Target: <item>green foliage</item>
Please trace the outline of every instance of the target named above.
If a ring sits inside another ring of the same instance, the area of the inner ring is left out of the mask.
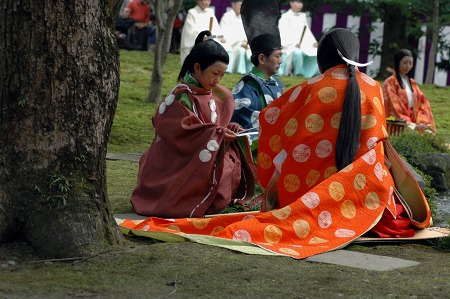
[[[436,152],[449,153],[448,149],[441,138],[428,134],[423,134],[412,133],[408,134],[404,134],[400,136],[390,136],[389,139],[392,144],[399,154],[401,156],[407,161],[422,178],[425,182],[424,194],[430,207],[432,214],[435,214],[437,209],[436,195],[436,191],[431,185],[432,177],[424,173],[418,168],[421,155],[431,152]]]
[[[67,202],[68,194],[70,190],[70,184],[68,180],[64,175],[60,174],[55,174],[50,177],[49,181],[48,186],[44,186],[45,190],[42,188],[36,185],[35,189],[41,196],[41,201],[48,204],[50,208],[58,208],[66,206]]]
[[[430,134],[418,134],[412,133],[410,134],[404,134],[400,136],[390,136],[389,139],[392,144],[399,154],[405,158],[412,166],[418,167],[421,155],[426,153],[433,152],[437,152],[448,153],[449,151],[445,144],[443,144],[443,140]]]
[[[449,236],[442,238],[438,239],[436,244],[435,247],[440,250],[445,251],[450,251],[450,236]],[[449,223],[450,225],[450,220]]]

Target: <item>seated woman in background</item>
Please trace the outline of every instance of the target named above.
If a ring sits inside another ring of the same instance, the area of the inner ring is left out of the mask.
[[[212,35],[209,31],[203,31],[198,35],[193,48],[185,60],[178,78],[180,82],[167,96],[159,106],[152,120],[155,130],[155,138],[150,147],[140,159],[137,185],[131,197],[131,202],[136,212],[143,215],[163,217],[202,217],[206,214],[220,213],[230,202],[243,203],[251,199],[254,192],[254,169],[247,137],[238,138],[239,124],[230,124],[234,108],[234,98],[229,90],[218,84],[225,73],[229,62],[228,54],[221,45],[207,37]]]
[[[394,62],[395,72],[388,78],[384,81],[383,90],[384,102],[386,117],[392,116],[398,119],[404,119],[411,130],[421,132],[425,131],[436,134],[436,129],[433,116],[429,102],[414,80],[408,76],[413,66],[413,59],[411,51],[403,48],[394,54]]]

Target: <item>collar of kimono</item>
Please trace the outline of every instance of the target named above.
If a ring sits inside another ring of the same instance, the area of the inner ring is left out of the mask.
[[[278,84],[278,82],[272,76],[268,79],[269,80],[265,79],[265,75],[258,69],[255,67],[253,67],[250,73],[250,75],[251,75],[262,81],[264,84],[269,85],[277,86]]]

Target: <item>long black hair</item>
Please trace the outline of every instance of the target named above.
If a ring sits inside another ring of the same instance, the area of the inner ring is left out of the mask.
[[[399,68],[400,62],[405,56],[412,57],[413,57],[412,53],[410,50],[406,49],[401,49],[394,54],[394,67],[396,74],[396,76],[397,80],[402,88],[403,89],[405,89],[405,87],[400,76]],[[409,77],[408,75],[408,79],[409,81]]]
[[[342,111],[338,135],[336,143],[336,164],[338,171],[342,169],[352,162],[359,147],[361,126],[361,97],[359,85],[356,78],[354,65],[348,64],[349,78]],[[357,62],[359,58],[359,52],[360,46],[358,38],[350,30],[341,28],[333,28],[324,34],[319,42],[317,56],[319,69],[323,72],[337,65],[346,63],[338,53],[338,49],[344,58]]]
[[[177,79],[179,81],[188,73],[194,73],[194,64],[199,63],[202,71],[218,61],[228,64],[229,62],[229,56],[224,47],[215,41],[211,39],[204,40],[205,36],[209,37],[212,35],[210,31],[206,30],[199,33],[195,41],[195,45],[194,46],[184,61],[181,69]]]

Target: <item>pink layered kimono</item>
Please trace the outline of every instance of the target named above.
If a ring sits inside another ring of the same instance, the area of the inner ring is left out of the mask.
[[[234,100],[230,91],[218,85],[211,91],[189,84],[179,84],[160,105],[153,118],[153,124],[155,128],[155,138],[149,149],[141,156],[137,185],[131,197],[131,202],[136,212],[143,215],[166,217],[202,217],[206,214],[220,213],[231,201],[244,202],[251,198],[254,192],[254,172],[253,163],[248,161],[246,157],[251,157],[248,140],[243,138],[229,142],[225,136],[226,127],[236,132],[239,125],[229,123],[234,109]]]

